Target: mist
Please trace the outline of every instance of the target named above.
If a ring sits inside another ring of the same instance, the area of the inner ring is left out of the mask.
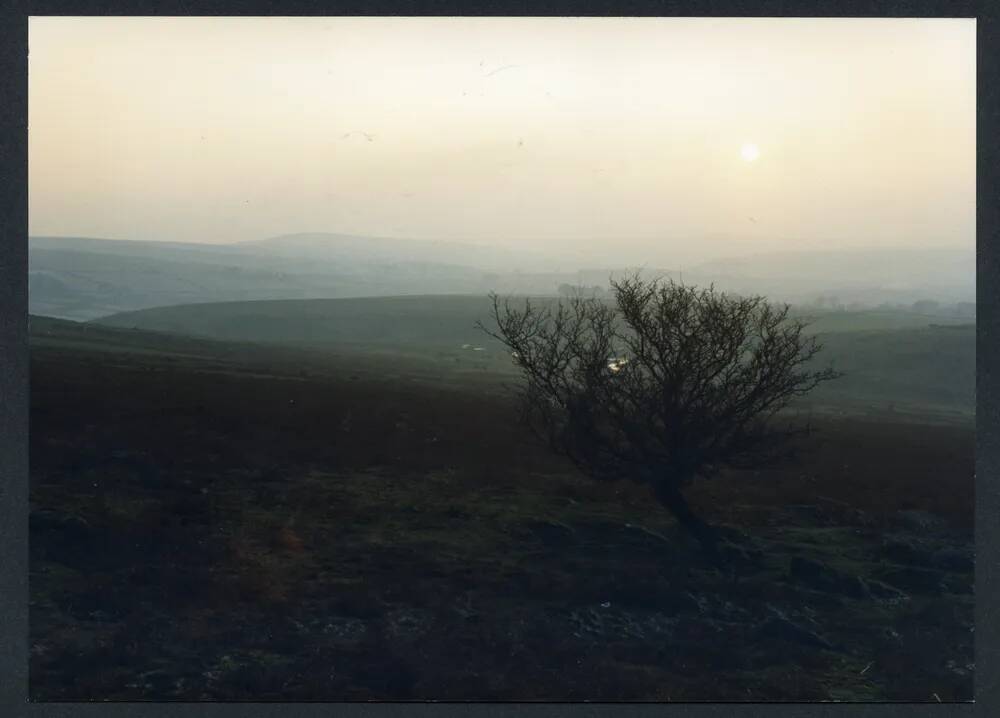
[[[301,231],[467,242],[513,249],[570,252],[580,265],[616,263],[667,266],[770,251],[917,247],[972,251],[975,244],[975,20],[915,19],[321,18],[43,18],[30,21],[30,234],[229,244]],[[750,145],[758,154],[751,162],[740,154]]]

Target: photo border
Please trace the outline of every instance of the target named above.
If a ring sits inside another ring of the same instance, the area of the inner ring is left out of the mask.
[[[0,715],[45,717],[113,715],[143,717],[195,715],[217,718],[289,716],[305,718],[330,715],[387,718],[404,715],[431,716],[619,716],[626,718],[679,715],[701,718],[760,716],[984,716],[1000,714],[1000,624],[994,606],[1000,607],[1000,493],[997,421],[999,412],[994,373],[1000,369],[996,327],[999,301],[996,268],[1000,261],[997,226],[1000,191],[997,181],[1000,138],[997,80],[997,15],[976,2],[957,1],[793,2],[692,2],[637,0],[590,2],[406,2],[324,2],[305,0],[203,0],[50,0],[7,0],[0,12],[0,351],[0,694]],[[975,703],[961,704],[891,703],[450,703],[442,702],[318,703],[31,703],[27,702],[28,656],[28,490],[27,199],[27,18],[32,15],[266,15],[599,16],[840,17],[977,17],[977,252],[976,621],[976,657]]]

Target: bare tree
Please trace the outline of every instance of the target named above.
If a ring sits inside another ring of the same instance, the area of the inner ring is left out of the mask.
[[[805,323],[788,317],[789,306],[774,306],[761,296],[737,297],[716,291],[656,280],[646,281],[637,274],[611,282],[614,303],[583,296],[539,303],[526,300],[520,309],[492,294],[495,331],[479,323],[478,327],[507,346],[526,381],[519,387],[526,423],[589,476],[602,479],[630,478],[649,485],[657,498],[712,555],[717,551],[718,532],[692,511],[681,490],[696,478],[710,476],[723,467],[756,467],[791,453],[794,439],[811,429],[775,416],[795,398],[840,375],[831,369],[815,370],[808,366],[822,346],[804,333]]]

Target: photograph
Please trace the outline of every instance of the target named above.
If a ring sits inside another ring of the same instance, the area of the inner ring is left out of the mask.
[[[120,702],[971,703],[975,693],[977,18],[870,17],[52,16],[28,17],[28,696],[31,702]]]

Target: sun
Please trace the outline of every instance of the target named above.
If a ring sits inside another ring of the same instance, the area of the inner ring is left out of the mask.
[[[743,160],[747,162],[754,162],[760,155],[759,147],[753,143],[746,143],[741,147],[740,154]]]

